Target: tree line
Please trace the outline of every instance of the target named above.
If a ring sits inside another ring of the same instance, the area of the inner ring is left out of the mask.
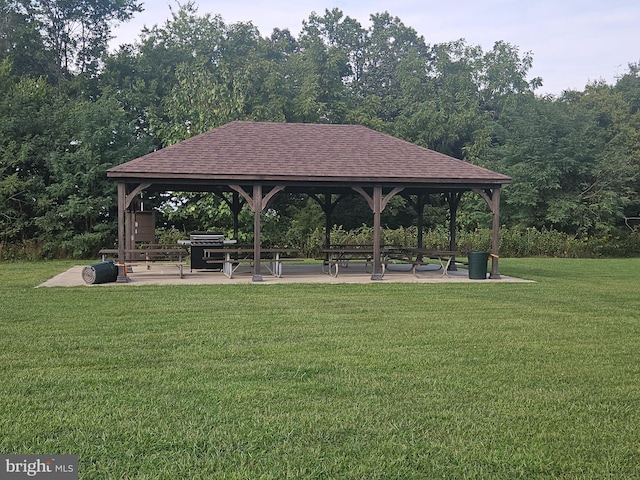
[[[511,176],[514,182],[503,189],[501,219],[507,228],[549,230],[584,239],[639,235],[630,219],[640,216],[640,66],[635,62],[611,85],[601,80],[554,96],[535,93],[545,79],[528,77],[534,57],[499,39],[488,52],[463,40],[429,45],[415,30],[387,12],[372,14],[367,29],[338,9],[308,15],[298,36],[280,28],[263,37],[252,23],[226,24],[219,15],[200,14],[195,2],[175,5],[167,22],[143,30],[135,43],[108,52],[113,25],[130,19],[143,8],[134,0],[91,0],[68,2],[61,0],[0,0],[0,257],[11,248],[30,249],[38,256],[89,256],[115,240],[117,209],[114,183],[106,179],[106,169],[234,120],[360,124]],[[231,216],[223,200],[209,194],[173,192],[144,200],[158,210],[158,225],[179,230],[230,229]],[[303,195],[276,202],[265,218],[266,238],[298,245],[325,224],[318,206]],[[459,215],[460,229],[471,232],[488,224],[489,215],[480,199],[465,194]],[[370,211],[356,198],[333,214],[337,224],[348,231],[370,222]],[[416,224],[412,208],[399,196],[385,209],[384,226],[392,229]],[[446,222],[440,199],[433,196],[425,213],[426,224],[436,227]]]

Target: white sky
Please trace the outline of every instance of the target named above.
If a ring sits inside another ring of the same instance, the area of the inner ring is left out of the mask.
[[[567,89],[583,90],[587,83],[596,80],[603,80],[614,84],[616,76],[626,72],[630,63],[640,63],[640,0],[630,0],[392,0],[196,0],[199,14],[220,14],[226,24],[251,21],[263,36],[270,36],[274,28],[288,28],[295,37],[299,34],[303,22],[313,12],[323,15],[326,9],[340,8],[345,15],[357,19],[365,29],[370,26],[370,14],[387,12],[418,32],[428,44],[447,42],[463,38],[470,44],[479,45],[488,52],[496,41],[502,40],[517,46],[521,53],[529,52],[533,53],[533,66],[529,77],[542,77],[544,85],[536,92],[558,94]],[[169,4],[177,10],[177,3],[172,0],[145,0],[144,10],[131,21],[120,26],[114,30],[115,39],[111,46],[135,42],[144,26],[163,25],[170,16]]]

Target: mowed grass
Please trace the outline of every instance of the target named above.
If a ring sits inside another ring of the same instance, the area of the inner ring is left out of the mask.
[[[640,260],[502,259],[501,273],[536,280],[529,284],[499,284],[488,280],[465,284],[260,285],[33,288],[37,284],[72,264],[63,262],[0,264],[0,452],[7,454],[78,454],[80,479],[307,479],[549,478],[582,479],[640,478]]]

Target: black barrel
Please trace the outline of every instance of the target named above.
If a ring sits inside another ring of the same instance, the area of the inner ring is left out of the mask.
[[[114,282],[117,280],[118,272],[118,268],[113,261],[106,261],[87,266],[83,268],[82,275],[83,280],[88,284],[99,284],[103,283]]]
[[[468,263],[468,275],[470,279],[486,279],[487,275],[487,263],[490,255],[488,252],[476,251],[472,251],[467,253]]]

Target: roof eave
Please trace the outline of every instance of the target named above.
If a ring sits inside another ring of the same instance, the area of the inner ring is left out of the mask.
[[[454,177],[450,178],[434,177],[392,177],[364,176],[360,177],[352,176],[298,176],[276,175],[208,175],[185,173],[181,174],[175,173],[170,176],[158,173],[128,172],[122,172],[111,170],[107,172],[109,178],[128,182],[135,181],[146,181],[169,184],[184,181],[209,183],[207,182],[234,184],[238,183],[242,184],[259,182],[268,183],[297,184],[333,183],[348,184],[405,184],[412,185],[427,184],[450,185],[466,185],[470,186],[483,185],[499,185],[511,183],[511,177],[501,176],[494,178],[479,177],[475,178],[466,178]]]

